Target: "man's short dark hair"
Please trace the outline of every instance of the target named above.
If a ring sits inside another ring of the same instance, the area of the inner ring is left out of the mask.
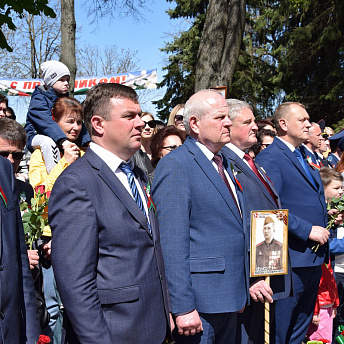
[[[1,119],[0,117],[0,138],[5,140],[12,141],[18,141],[23,143],[23,147],[25,147],[27,138],[27,136],[24,128],[17,122],[16,121],[6,117],[2,117]]]
[[[83,104],[84,121],[87,128],[91,136],[92,134],[92,127],[91,120],[93,116],[97,115],[101,117],[105,120],[110,120],[110,108],[109,103],[111,98],[124,99],[128,99],[134,102],[134,103],[138,103],[138,97],[136,91],[129,87],[119,84],[111,83],[107,84],[101,83],[95,86],[87,92],[86,98]]]
[[[8,98],[4,95],[0,93],[0,103],[6,103],[6,107],[8,107]]]

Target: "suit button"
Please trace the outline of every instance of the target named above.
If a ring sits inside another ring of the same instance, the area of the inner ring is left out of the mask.
[[[0,318],[3,319],[4,319],[5,315],[3,312],[0,312]]]
[[[0,271],[3,271],[4,267],[3,265],[0,265]]]
[[[163,281],[163,277],[160,273],[159,276],[159,277],[161,281]]]

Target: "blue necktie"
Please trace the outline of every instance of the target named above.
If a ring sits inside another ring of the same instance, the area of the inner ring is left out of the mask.
[[[307,166],[299,149],[295,149],[294,152],[294,153],[299,161],[301,165],[308,177],[311,182],[315,188],[317,188],[316,184]]]
[[[150,223],[147,216],[141,197],[134,179],[134,174],[130,165],[131,164],[122,163],[119,165],[119,169],[125,173],[127,177],[130,188],[136,203],[143,213],[147,219],[148,227],[150,233],[152,233]]]

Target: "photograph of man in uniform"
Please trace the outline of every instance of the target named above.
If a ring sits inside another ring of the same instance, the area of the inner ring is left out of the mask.
[[[264,221],[263,229],[264,241],[256,245],[256,270],[258,267],[260,271],[263,267],[263,269],[272,270],[282,270],[282,257],[283,245],[274,238],[275,230],[275,223],[271,216],[267,216]]]

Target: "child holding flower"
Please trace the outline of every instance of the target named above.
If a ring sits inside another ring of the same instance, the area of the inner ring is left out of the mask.
[[[334,273],[330,261],[327,265],[325,262],[322,266],[322,276],[320,281],[316,304],[312,320],[307,334],[310,340],[315,340],[326,339],[331,342],[332,341],[333,325],[333,320],[337,313],[337,308],[339,305],[339,299],[336,282],[334,277]],[[324,168],[320,170],[321,178],[324,186],[325,198],[327,203],[330,203],[333,198],[341,198],[343,194],[343,178],[341,174],[329,168]],[[328,215],[334,215],[337,210],[330,210]]]

